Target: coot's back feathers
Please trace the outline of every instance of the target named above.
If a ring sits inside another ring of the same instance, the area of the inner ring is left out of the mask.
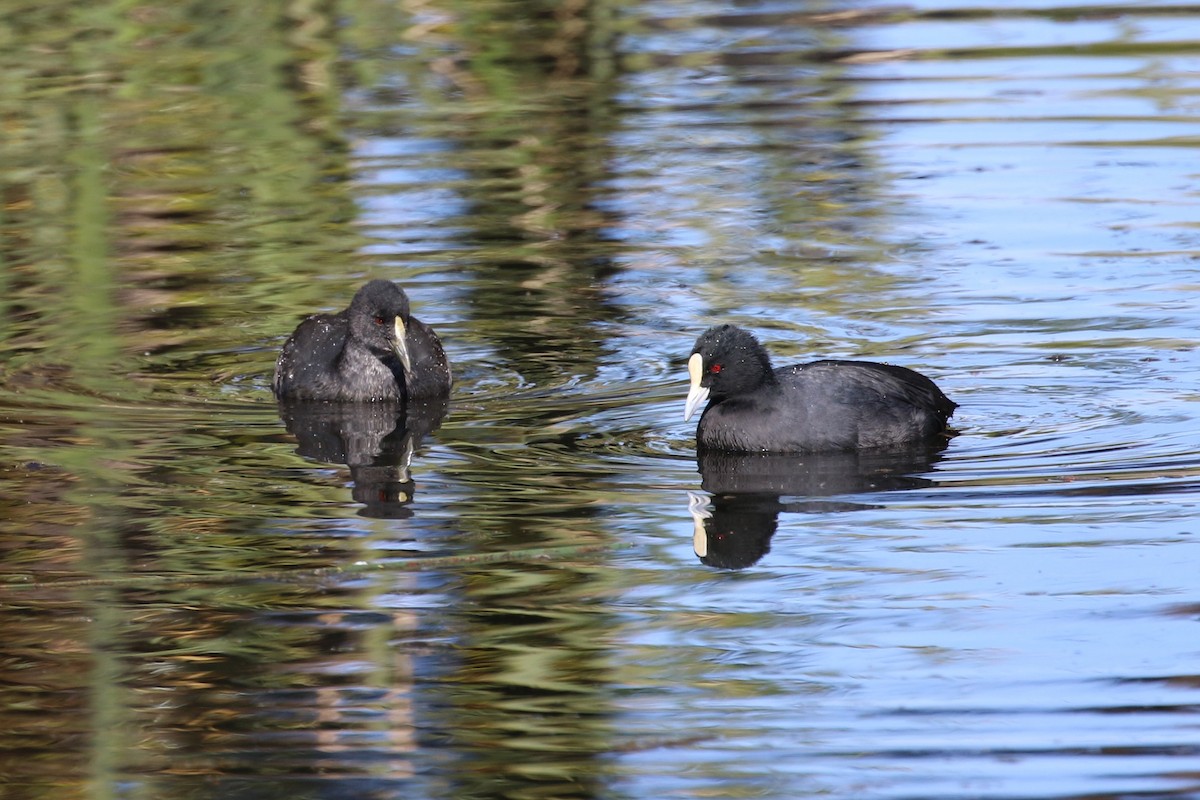
[[[374,280],[361,287],[348,308],[335,314],[316,314],[303,321],[285,343],[277,362],[272,384],[273,392],[282,400],[369,401],[410,401],[444,397],[450,392],[451,372],[443,347],[434,330],[411,315],[408,299],[402,289],[387,280]]]
[[[861,361],[827,360],[773,369],[766,351],[749,332],[731,325],[712,327],[698,338],[689,362],[692,385],[685,412],[687,418],[705,401],[709,401],[696,429],[699,447],[732,452],[821,452],[874,449],[889,450],[908,448],[946,434],[946,423],[956,407],[929,378],[905,367]]]

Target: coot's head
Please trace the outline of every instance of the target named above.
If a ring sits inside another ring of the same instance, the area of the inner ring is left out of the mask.
[[[712,327],[699,336],[687,363],[691,384],[685,405],[684,416],[685,422],[711,397],[717,400],[753,391],[772,379],[772,368],[767,352],[750,332],[733,325],[727,324]]]
[[[348,312],[351,335],[378,356],[384,358],[394,354],[398,356],[406,372],[411,371],[411,362],[406,342],[406,325],[410,314],[409,301],[403,290],[392,282],[384,280],[372,280],[359,289],[352,300]]]

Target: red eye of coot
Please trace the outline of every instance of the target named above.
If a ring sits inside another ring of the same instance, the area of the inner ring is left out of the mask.
[[[382,325],[386,324],[386,317],[382,316],[374,316],[374,322],[378,325],[382,326]]]
[[[713,364],[710,368],[710,372],[713,374],[717,374],[721,372],[722,368],[722,364]]]

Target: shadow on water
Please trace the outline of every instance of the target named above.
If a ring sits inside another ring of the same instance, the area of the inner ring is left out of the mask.
[[[701,487],[712,499],[690,491],[689,512],[694,519],[694,550],[704,565],[726,569],[742,569],[753,565],[766,555],[778,525],[779,513],[821,513],[862,510],[882,506],[851,501],[812,499],[858,494],[926,488],[935,482],[924,476],[940,458],[942,446],[891,453],[853,452],[795,454],[700,452],[697,459],[702,480]]]
[[[279,413],[289,432],[296,436],[299,455],[322,462],[347,465],[353,483],[352,498],[363,506],[359,513],[367,517],[398,519],[412,516],[408,505],[414,500],[415,484],[410,472],[412,457],[426,436],[438,428],[447,412],[447,402],[414,404],[406,408],[402,404],[375,403],[280,402]]]

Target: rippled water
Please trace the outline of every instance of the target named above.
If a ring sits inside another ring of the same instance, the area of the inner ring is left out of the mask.
[[[5,797],[436,798],[529,797],[1200,798],[1197,550],[1200,286],[1200,15],[1194,5],[759,3],[426,3],[86,5],[0,1],[0,320],[0,579],[0,793]],[[947,448],[919,456],[695,460],[692,423],[682,421],[686,356],[697,333],[718,319],[755,328],[780,362],[826,356],[872,358],[921,369],[961,404]],[[275,407],[268,380],[279,343],[305,313],[341,307],[368,275],[402,282],[419,317],[439,329],[457,382],[446,419],[396,419],[392,412],[308,414]]]

